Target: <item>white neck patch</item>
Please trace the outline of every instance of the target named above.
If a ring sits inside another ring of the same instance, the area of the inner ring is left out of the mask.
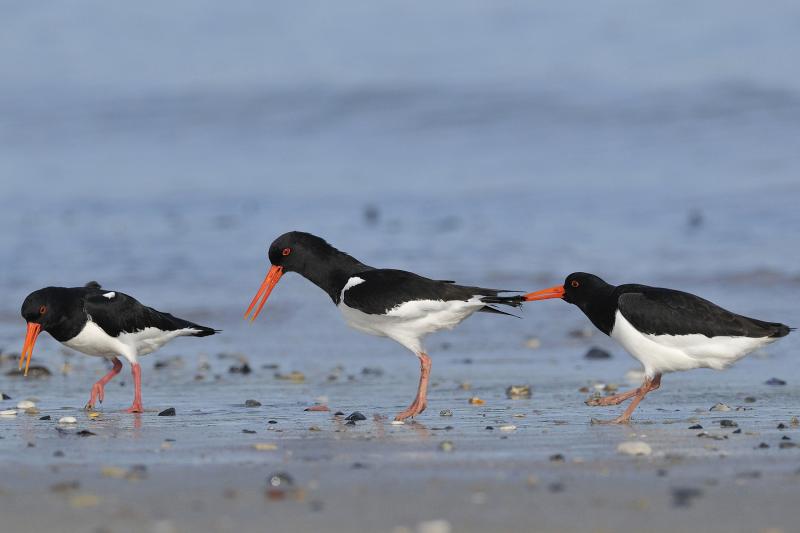
[[[347,282],[343,288],[340,294],[340,302],[343,302],[345,292],[352,287],[360,284],[364,282],[365,280],[359,277],[350,277]]]

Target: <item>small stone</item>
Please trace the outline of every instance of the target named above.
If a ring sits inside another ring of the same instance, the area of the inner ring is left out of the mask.
[[[7,409],[9,410],[4,410],[0,411],[0,417],[4,417],[9,418],[16,417],[17,413],[17,410],[13,409]]]
[[[100,502],[100,498],[94,494],[88,493],[82,493],[80,494],[76,494],[69,499],[69,504],[73,507],[81,509],[85,508],[89,508],[97,506]]]
[[[81,437],[84,437],[95,436],[96,434],[88,430],[84,430],[86,429],[79,431],[76,434]]]
[[[53,454],[54,457],[63,457],[65,456],[64,452],[60,450],[56,450]]]
[[[732,432],[732,433],[737,434],[741,434],[742,432],[741,428],[737,428],[737,429]]]
[[[229,373],[236,374],[241,374],[245,375],[250,374],[252,370],[248,363],[244,362],[239,366],[234,365],[228,368]]]
[[[301,383],[305,381],[305,376],[302,372],[298,371],[293,371],[288,374],[284,374],[276,373],[274,378],[281,380],[286,380],[291,381],[295,383]]]
[[[729,406],[723,403],[717,403],[708,410],[713,411],[726,412],[732,410]]]
[[[607,351],[597,347],[592,347],[584,354],[584,359],[591,360],[605,360],[609,359],[613,356]]]
[[[620,443],[617,447],[617,451],[624,454],[637,456],[642,455],[646,456],[652,454],[652,449],[648,443],[641,441],[628,441]]]
[[[528,399],[532,397],[531,389],[530,385],[510,385],[506,390],[506,394],[509,399]]]
[[[798,447],[798,444],[794,442],[789,441],[789,442],[784,441],[779,444],[779,448],[781,449],[785,449],[794,448]]]
[[[116,479],[122,479],[126,476],[127,472],[125,469],[119,467],[111,466],[106,466],[101,468],[101,475],[105,477]]]
[[[349,420],[345,422],[345,425],[351,426],[355,426],[356,424],[357,423],[353,420]]]
[[[345,417],[345,420],[352,421],[362,421],[367,419],[366,416],[361,413],[357,411],[356,411]]]
[[[541,347],[541,340],[536,337],[529,337],[525,342],[525,347],[529,348],[530,349],[537,349]]]
[[[766,449],[770,447],[769,444],[765,443],[766,442],[761,442],[758,446],[759,449]]]
[[[791,440],[790,436],[784,435],[780,438],[783,440]]]
[[[278,449],[278,445],[271,443],[255,443],[254,445],[253,443],[253,448],[258,451],[274,451]]]
[[[175,408],[171,407],[170,407],[158,413],[158,416],[176,416],[176,412]]]
[[[334,416],[344,416],[344,412],[340,411],[338,411],[334,413]]]
[[[58,423],[62,425],[70,425],[77,424],[77,419],[74,417],[70,416],[66,416],[59,419]]]
[[[700,489],[694,488],[673,488],[672,490],[673,506],[678,507],[690,507],[694,500],[702,496],[704,492]]]
[[[473,397],[469,398],[468,403],[471,405],[484,405],[485,401],[478,397]]]
[[[389,423],[392,425],[403,425],[406,423],[402,420],[393,420]]]
[[[735,421],[728,419],[723,419],[719,421],[720,427],[727,428],[733,428],[738,427],[738,425]]]
[[[559,454],[550,455],[549,460],[552,462],[559,462],[564,463],[565,459],[564,455],[559,453]]]
[[[756,402],[756,398],[752,396],[748,396],[744,398],[744,402],[747,403],[754,403]]]
[[[798,416],[793,416],[790,421],[790,425],[793,427],[799,427],[800,425],[800,418],[796,417]]]
[[[13,399],[8,394],[4,393],[2,393],[2,400],[8,400]]]
[[[568,331],[568,336],[572,338],[576,338],[585,339],[590,337],[595,333],[592,329],[588,327],[582,327],[584,328],[579,328]]]
[[[292,486],[294,483],[293,479],[288,473],[282,472],[276,472],[278,473],[273,473],[268,476],[267,481],[268,486],[273,488],[284,487]]]
[[[488,425],[484,428],[487,430],[494,430],[494,426]]]
[[[321,428],[319,426],[315,426],[313,425],[308,428],[309,431],[313,431],[316,432],[321,431]]]
[[[47,420],[51,420],[51,416],[50,415],[46,415],[41,417],[38,419],[44,421]]]
[[[255,434],[256,432],[255,430],[245,429],[244,430],[243,428],[242,433],[249,434]]]
[[[777,429],[782,430],[787,429],[787,427],[784,423],[780,423],[777,425]]]
[[[440,411],[439,416],[442,417],[452,417],[453,415],[452,411],[449,409],[444,409]]]
[[[703,429],[703,426],[699,424],[696,424],[691,426],[687,429],[694,430]]]
[[[23,410],[32,409],[36,407],[35,403],[29,400],[23,400],[17,403],[17,408],[21,410]]]
[[[778,378],[771,378],[765,382],[766,385],[775,386],[782,386],[786,385],[786,381],[783,380]]]
[[[444,452],[452,452],[454,449],[454,444],[450,441],[444,441],[439,444],[439,449]]]
[[[51,485],[49,489],[52,492],[59,493],[63,493],[70,492],[76,490],[80,488],[80,482],[76,480],[61,482]]]
[[[460,382],[459,388],[462,390],[471,390],[471,384],[468,382],[462,382],[461,384]]]
[[[509,432],[513,431],[517,429],[517,426],[516,426],[512,424],[506,424],[499,427],[499,431]]]
[[[245,407],[258,407],[262,405],[259,401],[253,399],[249,399],[245,401]]]

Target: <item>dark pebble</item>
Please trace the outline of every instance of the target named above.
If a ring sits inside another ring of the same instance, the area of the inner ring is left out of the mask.
[[[613,356],[610,353],[600,348],[593,347],[588,350],[584,356],[585,359],[592,360],[604,360],[609,359]]]
[[[32,448],[35,447],[35,443],[31,442],[28,442],[27,445],[28,448]]]
[[[487,430],[493,430],[494,428],[493,426],[489,425],[484,428]]]
[[[564,462],[565,458],[563,454],[554,454],[549,457],[549,460],[553,462]]]
[[[781,449],[785,449],[794,448],[798,447],[797,443],[789,441],[784,441],[779,444],[779,448]]]
[[[252,370],[248,363],[244,363],[240,366],[231,366],[229,369],[229,373],[238,374],[248,374],[252,372]]]
[[[699,424],[697,424],[690,426],[688,429],[692,430],[703,429],[703,426]]]
[[[255,434],[256,432],[255,430],[245,429],[244,430],[243,428],[242,433],[249,434]]]
[[[552,493],[558,493],[563,492],[565,488],[563,484],[559,482],[555,482],[548,485],[548,490]]]
[[[346,417],[345,419],[349,421],[362,421],[367,419],[366,416],[361,413],[357,411],[355,411]]]
[[[704,492],[700,489],[694,488],[673,488],[672,490],[673,506],[678,507],[690,507],[694,500],[702,496]]]
[[[744,398],[744,402],[747,403],[754,403],[756,402],[756,398],[751,396],[749,396]]]
[[[334,416],[342,416],[345,414],[341,411],[338,411],[334,413]]]
[[[276,424],[278,423],[277,420],[268,420],[268,424]]]
[[[39,420],[51,420],[51,416],[50,415],[47,415],[40,417]]]
[[[741,428],[737,428],[737,429],[732,432],[732,433],[737,434],[741,434],[742,432]]]
[[[176,416],[176,409],[171,407],[164,410],[158,413],[158,416]]]
[[[53,454],[54,457],[63,457],[65,456],[64,452],[60,450],[56,450]]]
[[[349,421],[345,422],[345,425],[354,426],[356,425],[355,421],[351,420],[347,420]]]
[[[657,475],[660,477],[666,477],[668,474],[668,470],[664,469],[658,469],[657,471]]]
[[[8,400],[13,399],[10,396],[5,393],[2,393],[2,400]]]
[[[85,429],[80,431],[79,431],[76,433],[77,435],[83,437],[94,436],[97,434],[95,433]]]
[[[782,440],[791,440],[791,438],[789,436],[785,435],[783,437],[782,435]]]
[[[368,465],[365,464],[360,462],[356,462],[352,464],[352,468],[355,469],[364,469],[368,468]]]
[[[249,399],[245,401],[245,406],[248,407],[258,407],[262,405],[259,401],[251,399]]]
[[[786,381],[783,380],[778,378],[771,378],[765,382],[766,385],[777,386],[781,386],[786,385]]]
[[[782,430],[787,428],[787,426],[783,423],[779,423],[777,427],[777,429],[778,429]]]
[[[770,447],[769,444],[765,443],[766,442],[761,442],[758,446],[758,448],[762,449],[766,449]]]
[[[738,425],[735,421],[728,419],[723,419],[719,421],[720,427],[727,428],[738,427]]]
[[[167,442],[176,442],[176,439],[172,438],[165,438],[164,441]]]

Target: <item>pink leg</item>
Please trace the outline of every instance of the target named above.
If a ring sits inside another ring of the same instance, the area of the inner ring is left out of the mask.
[[[141,371],[139,363],[133,363],[131,367],[134,383],[135,392],[134,393],[134,401],[131,407],[124,412],[133,413],[142,413],[143,411],[141,396]]]
[[[644,397],[650,392],[659,388],[661,381],[661,374],[656,374],[652,380],[647,378],[645,380],[644,384],[637,390],[638,392],[633,400],[624,413],[615,419],[607,421],[599,421],[593,420],[593,422],[604,424],[621,424],[629,422],[633,412]]]
[[[122,364],[118,358],[115,357],[112,359],[114,368],[94,384],[92,388],[89,402],[86,404],[85,409],[90,410],[94,409],[96,402],[102,403],[104,399],[104,386],[115,376],[122,370]]]
[[[418,355],[421,364],[420,379],[417,394],[411,405],[404,411],[395,416],[395,420],[401,420],[418,415],[424,411],[427,405],[426,399],[427,397],[427,390],[431,365],[431,360],[429,356],[421,351]]]
[[[615,395],[597,398],[589,398],[584,403],[590,406],[604,406],[617,405],[637,395],[641,392],[641,387],[636,389]]]

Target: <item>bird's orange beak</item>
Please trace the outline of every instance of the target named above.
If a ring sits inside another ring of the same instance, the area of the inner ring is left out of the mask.
[[[20,358],[19,365],[19,369],[21,370],[23,366],[23,361],[25,361],[25,365],[24,375],[27,376],[29,366],[34,346],[41,329],[41,325],[37,323],[27,322],[27,332]]]
[[[252,300],[244,316],[246,320],[253,310],[252,316],[249,317],[251,322],[254,321],[261,311],[273,289],[283,274],[283,267],[279,266],[273,265],[269,270],[265,278],[258,291]],[[257,308],[253,309],[260,297],[261,301]]]
[[[563,298],[565,291],[564,287],[560,285],[555,286],[527,294],[523,297],[525,301],[530,301],[550,299],[557,298]]]

